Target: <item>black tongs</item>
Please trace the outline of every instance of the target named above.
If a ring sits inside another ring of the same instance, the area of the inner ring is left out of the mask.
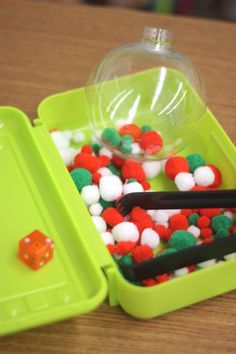
[[[232,236],[215,240],[211,243],[207,244],[202,244],[191,247],[169,254],[160,255],[151,260],[129,265],[120,265],[121,270],[126,278],[133,281],[140,281],[152,277],[171,272],[175,270],[212,259],[222,259],[226,255],[236,252],[236,232]],[[117,207],[123,215],[128,214],[134,206],[139,206],[146,210],[157,209],[177,209],[212,208],[231,208],[236,207],[236,190],[222,190],[218,191],[179,192],[155,192],[131,193],[124,196],[117,201]]]

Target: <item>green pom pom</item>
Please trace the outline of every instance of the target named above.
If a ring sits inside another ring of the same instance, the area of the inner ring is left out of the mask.
[[[101,146],[100,145],[95,143],[96,144],[92,144],[91,146],[93,150],[93,152],[97,155],[99,151],[101,148]]]
[[[84,186],[91,185],[92,183],[92,175],[87,169],[83,168],[77,168],[70,172],[70,174],[78,190],[81,191]]]
[[[100,198],[99,201],[99,202],[102,206],[104,210],[110,207],[114,207],[115,206],[115,202],[114,201],[110,201],[110,202],[103,200],[105,199]]]
[[[196,213],[192,213],[194,214],[189,215],[188,220],[190,225],[195,225],[196,224],[199,217],[200,216]]]
[[[137,182],[137,180],[133,178],[131,178],[126,181],[127,184]]]
[[[229,234],[228,230],[222,228],[217,230],[215,235],[214,236],[215,239],[223,238],[228,236]]]
[[[196,154],[190,154],[192,155],[188,155],[186,158],[188,162],[189,166],[191,172],[193,173],[197,168],[205,165],[205,162],[201,156],[202,155]]]
[[[131,153],[132,151],[132,145],[131,145],[133,141],[133,137],[131,135],[127,134],[123,136],[122,137],[120,148],[120,150],[125,153]]]
[[[121,173],[119,169],[117,169],[115,165],[112,163],[110,163],[107,167],[113,174],[119,177],[120,177]]]
[[[127,134],[126,134],[122,136],[122,143],[125,144],[132,144],[133,140],[133,137],[131,135]]]
[[[114,128],[105,128],[102,133],[102,138],[107,141],[111,143],[110,144],[114,146],[118,146],[120,144],[121,140],[121,138],[118,133]]]
[[[157,256],[159,256],[171,254],[175,252],[177,252],[177,250],[173,248],[169,248],[165,249],[162,253],[157,254]]]
[[[149,131],[153,130],[152,129],[151,126],[147,125],[143,125],[141,128],[142,133]]]
[[[129,265],[133,264],[132,256],[131,258],[129,255],[125,255],[121,257],[118,262],[120,265]]]
[[[175,231],[170,238],[168,242],[169,247],[179,250],[193,246],[196,244],[196,240],[192,234],[190,232],[180,230],[182,231]]]
[[[213,217],[211,221],[211,226],[215,232],[220,229],[224,229],[228,230],[232,225],[230,218],[225,215],[218,215],[214,217]]]

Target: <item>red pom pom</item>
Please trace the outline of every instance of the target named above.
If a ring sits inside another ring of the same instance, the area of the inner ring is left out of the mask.
[[[73,165],[70,165],[66,166],[68,171],[71,172],[73,169]]]
[[[119,223],[123,222],[124,221],[124,217],[117,211],[118,210],[112,207],[110,207],[103,211],[101,215],[103,219],[104,219],[106,223],[112,227],[113,227]]]
[[[132,178],[136,179],[139,182],[146,180],[146,177],[143,169],[138,163],[131,161],[125,161],[121,171],[124,180]]]
[[[200,209],[193,209],[193,213],[197,213],[197,215],[200,211]]]
[[[210,225],[211,221],[209,217],[205,216],[200,216],[197,221],[197,226],[201,229],[206,228]]]
[[[139,142],[142,149],[148,154],[154,154],[158,152],[162,149],[163,145],[163,140],[160,134],[155,131],[147,131],[142,134]]]
[[[151,187],[150,183],[147,181],[145,180],[140,182],[144,190],[149,190]]]
[[[193,213],[192,209],[182,209],[180,213],[185,216],[187,217]]]
[[[187,229],[189,225],[188,226],[188,221],[187,217],[181,214],[173,214],[169,219],[169,223],[171,230],[185,230]]]
[[[206,238],[202,241],[205,245],[206,242],[206,244],[214,242],[214,238],[208,237],[210,238]]]
[[[92,175],[92,180],[94,184],[98,185],[99,183],[99,181],[102,176],[100,173],[96,172],[95,171]]]
[[[169,280],[169,276],[167,274],[163,274],[159,276],[158,276],[157,280],[157,284],[159,284],[165,282]]]
[[[103,167],[105,167],[109,165],[110,161],[109,157],[104,155],[103,155],[96,157],[100,160],[102,168]]]
[[[86,169],[93,173],[94,172],[95,172],[101,167],[101,163],[99,159],[96,157],[87,153],[80,153],[75,156],[74,165],[74,167],[77,168],[81,167]]]
[[[189,273],[190,273],[196,270],[197,266],[196,268],[196,265],[193,264],[193,265],[188,266]]]
[[[135,142],[140,136],[141,134],[142,133],[140,128],[137,125],[133,124],[127,124],[123,126],[122,126],[119,131],[119,134],[122,136],[127,134],[132,136]]]
[[[206,166],[210,167],[213,172],[215,176],[215,178],[213,184],[210,185],[210,188],[217,188],[221,185],[222,181],[222,176],[220,170],[215,166],[211,164],[210,164]]]
[[[201,209],[199,210],[200,214],[200,215],[209,217],[210,218],[211,218],[220,214],[221,214],[221,209],[219,208],[203,208],[205,209]]]
[[[159,235],[162,240],[167,242],[169,239],[172,233],[171,229],[166,227],[165,225],[160,224],[156,224],[154,228],[155,230]]]
[[[189,166],[187,161],[184,157],[178,156],[174,156],[176,157],[169,158],[166,163],[165,166],[165,172],[167,176],[169,179],[174,180],[177,174],[181,172],[189,172]]]
[[[147,278],[149,279],[142,280],[141,283],[142,285],[148,287],[153,286],[157,284],[156,280],[155,280],[152,278]]]
[[[227,210],[232,212],[235,213],[236,213],[236,208],[228,208]]]
[[[201,237],[205,239],[211,237],[213,234],[213,232],[211,228],[202,228],[201,231]]]
[[[106,246],[110,253],[110,254],[114,254],[116,249],[116,247],[114,245],[110,244],[109,244]]]
[[[83,153],[86,153],[92,155],[93,151],[92,147],[88,145],[84,145],[81,149],[82,154]]]
[[[139,207],[134,207],[131,212],[130,215],[130,221],[134,223],[138,228],[140,233],[142,233],[143,230],[147,228],[153,228],[153,221],[150,215],[145,212],[144,210]]]
[[[197,186],[195,186],[190,190],[193,191],[202,191],[209,190],[209,188],[208,187],[204,187],[196,185]]]
[[[119,255],[124,255],[129,253],[135,248],[136,244],[136,243],[129,241],[121,241],[116,244],[116,254]]]
[[[124,165],[125,161],[126,160],[116,155],[113,155],[112,157],[112,161],[114,165],[118,168],[120,168]]]
[[[231,227],[230,230],[230,235],[233,235],[231,234],[236,233],[236,225],[235,225]]]
[[[136,263],[151,259],[153,258],[153,253],[152,249],[148,246],[146,245],[142,245],[140,246],[136,246],[132,253],[132,257],[135,263]]]

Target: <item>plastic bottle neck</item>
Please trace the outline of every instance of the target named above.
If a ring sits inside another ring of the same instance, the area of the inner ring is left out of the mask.
[[[151,49],[156,49],[161,47],[168,48],[171,46],[172,34],[171,32],[165,29],[158,28],[152,27],[145,27],[144,30],[142,40],[142,44],[147,47]]]

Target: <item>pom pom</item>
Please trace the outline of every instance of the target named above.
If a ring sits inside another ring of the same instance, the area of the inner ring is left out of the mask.
[[[155,230],[163,241],[167,242],[169,239],[172,233],[171,229],[166,227],[166,226],[161,224],[157,224],[156,226],[155,224]]]
[[[210,218],[211,218],[220,214],[221,214],[221,209],[219,208],[203,208],[205,209],[200,209],[199,212],[201,216],[206,216]]]
[[[125,183],[123,186],[123,192],[124,196],[126,194],[137,192],[143,192],[143,187],[140,183],[136,182],[132,182],[134,183]]]
[[[177,174],[175,178],[175,183],[177,187],[180,191],[188,191],[192,190],[192,189],[195,185],[195,181],[192,174],[191,173],[181,172]]]
[[[199,217],[200,216],[196,213],[191,214],[188,218],[188,221],[190,225],[196,225],[197,221]]]
[[[124,159],[116,155],[113,155],[112,160],[113,164],[118,168],[122,168],[123,164],[124,166],[125,161]]]
[[[111,176],[102,176],[99,182],[99,188],[102,199],[103,199],[106,201],[113,201],[117,199],[121,196],[122,192],[122,185],[121,181],[118,176],[113,175]]]
[[[99,161],[101,162],[101,166],[103,167],[107,167],[108,166],[110,162],[110,158],[109,157],[105,155],[102,155],[98,157]]]
[[[72,148],[68,147],[70,148],[63,149],[59,149],[58,151],[66,166],[71,165],[73,164],[74,156],[76,152],[76,150]]]
[[[136,242],[139,238],[139,231],[135,224],[131,222],[122,222],[118,224],[112,229],[112,233],[114,238],[117,242],[122,241],[129,241]]]
[[[86,153],[92,155],[93,151],[93,148],[89,145],[84,145],[81,149],[81,153]]]
[[[193,225],[192,225],[188,227],[187,230],[189,232],[192,234],[193,234],[194,237],[197,238],[200,236],[201,232],[201,230],[197,227]]]
[[[174,275],[177,277],[183,276],[188,274],[189,272],[188,267],[184,267],[179,269],[178,269],[174,271]]]
[[[154,212],[153,219],[157,224],[164,224],[168,222],[169,216],[166,212],[161,210],[158,210]]]
[[[136,246],[132,253],[132,257],[135,263],[136,263],[151,259],[153,258],[153,253],[152,249],[148,246],[146,245],[142,245],[140,246]]]
[[[213,184],[215,179],[215,176],[211,168],[207,166],[201,166],[203,167],[198,167],[194,172],[194,177],[196,184],[202,187],[207,187]]]
[[[136,244],[136,243],[129,241],[121,241],[123,242],[118,242],[116,245],[116,254],[119,255],[125,255],[129,253],[135,248]]]
[[[130,220],[135,223],[135,224],[138,228],[140,233],[142,233],[143,230],[147,228],[152,228],[153,226],[153,222],[151,216],[144,211],[144,210],[139,207],[134,207],[131,212],[130,215]]]
[[[197,226],[202,229],[202,228],[206,228],[210,225],[211,221],[209,218],[210,217],[204,216],[200,216],[197,221]]]
[[[197,168],[205,165],[205,161],[203,159],[201,155],[197,154],[191,154],[186,157],[186,159],[189,165],[190,172],[192,172],[193,173]]]
[[[151,187],[150,183],[147,181],[145,180],[140,182],[142,186],[144,191],[147,190],[149,190]]]
[[[142,149],[148,154],[154,154],[158,152],[162,149],[163,145],[163,140],[160,134],[154,131],[146,131],[141,135],[140,140],[139,142]]]
[[[77,130],[76,130],[72,132],[72,141],[77,144],[78,144],[84,141],[85,138],[84,133],[81,132]]]
[[[211,228],[205,228],[201,229],[201,237],[204,239],[211,237],[213,234],[213,232]]]
[[[90,204],[89,211],[92,216],[98,216],[102,213],[103,209],[103,208],[100,203],[96,203],[91,205]]]
[[[111,255],[113,255],[115,252],[115,246],[111,244],[109,244],[108,243],[107,248]]]
[[[119,169],[117,169],[115,165],[112,163],[110,163],[107,167],[112,173],[113,174],[119,177],[120,177],[121,173],[120,173]]]
[[[215,235],[214,236],[215,239],[223,238],[228,236],[229,234],[229,230],[221,228],[217,230]]]
[[[132,151],[132,147],[133,139],[131,135],[124,135],[121,140],[121,143],[119,147],[122,152],[127,153],[131,153]]]
[[[161,274],[163,275],[159,275],[157,278],[157,284],[159,284],[165,282],[169,280],[169,276],[166,274]]]
[[[182,209],[181,212],[181,214],[186,216],[186,217],[190,216],[193,212],[192,213],[192,209]]]
[[[213,182],[210,186],[212,188],[217,188],[221,185],[222,181],[222,176],[220,171],[216,166],[209,164],[210,165],[206,165],[212,170],[214,174],[215,178]]]
[[[101,148],[99,144],[95,143],[96,144],[92,144],[91,146],[93,150],[94,154],[96,154],[96,156],[99,152],[99,151]]]
[[[114,174],[110,171],[110,169],[106,167],[102,167],[98,169],[97,172],[98,173],[102,176],[110,176]]]
[[[175,214],[169,218],[169,223],[171,230],[186,230],[188,227],[188,221],[187,217],[181,214]]]
[[[144,133],[152,130],[151,126],[149,125],[143,125],[141,128],[142,133]]]
[[[140,182],[144,181],[146,178],[143,168],[137,163],[132,161],[125,161],[124,165],[122,166],[122,170],[121,170],[124,180],[131,178],[133,178]]]
[[[95,172],[101,167],[101,163],[99,159],[96,157],[86,153],[80,153],[76,155],[74,161],[74,165],[77,169],[79,166],[80,168],[84,168],[88,170],[93,173],[94,172]]]
[[[114,239],[111,233],[106,231],[107,232],[102,232],[101,231],[100,236],[103,241],[105,245],[114,245]]]
[[[115,202],[113,201],[106,201],[102,198],[100,198],[99,201],[100,204],[102,205],[103,209],[106,209],[110,207],[114,207],[115,206]]]
[[[110,207],[112,208],[108,208],[104,211],[103,211],[102,215],[101,215],[106,222],[106,223],[112,227],[124,221],[124,217],[114,208]]]
[[[78,190],[81,191],[83,187],[91,184],[92,182],[92,175],[87,169],[81,168],[76,168],[78,169],[74,169],[70,174]]]
[[[120,136],[123,136],[127,134],[132,136],[133,140],[135,141],[140,137],[141,133],[142,133],[140,128],[137,125],[133,124],[126,124],[121,127],[119,131]]]
[[[146,245],[153,249],[157,248],[160,242],[160,238],[157,232],[150,228],[145,228],[141,235],[141,239],[140,244],[142,245]]]
[[[222,229],[229,230],[232,225],[232,223],[230,219],[227,216],[223,215],[218,215],[214,217],[213,217],[211,221],[211,226],[214,231],[217,232],[217,230]]]
[[[207,244],[213,242],[214,242],[214,238],[210,237],[206,238],[202,241],[202,243]]]
[[[87,186],[84,186],[81,191],[81,196],[86,205],[90,205],[94,204],[98,202],[100,197],[99,189],[98,189],[97,185],[91,185]]]
[[[138,155],[144,152],[143,151],[142,149],[141,149],[139,144],[137,143],[132,143],[131,145],[132,151],[130,152],[134,155]]]
[[[94,184],[98,185],[101,177],[103,176],[99,173],[98,172],[94,172],[92,175],[92,180]]]
[[[110,160],[112,157],[112,152],[106,148],[104,147],[102,147],[99,151],[99,156],[107,156]]]
[[[118,133],[114,128],[105,128],[102,133],[101,136],[104,141],[108,142],[113,146],[119,146],[120,142],[121,142],[121,138]]]
[[[63,132],[58,131],[54,131],[50,133],[50,135],[54,143],[58,150],[62,149],[66,149],[69,148],[69,143],[70,143],[68,138],[63,134]]]
[[[106,228],[106,224],[105,222],[101,216],[93,216],[91,217],[94,224],[97,230],[101,233],[106,231],[107,227]]]
[[[144,280],[143,281],[142,279],[141,284],[146,287],[150,287],[155,285],[157,284],[156,280],[152,279],[154,278],[149,278]]]
[[[132,257],[126,254],[120,258],[118,262],[120,266],[121,265],[129,265],[133,264],[133,262]]]
[[[174,180],[177,175],[182,172],[189,173],[189,168],[187,160],[183,157],[179,156],[175,156],[167,160],[165,164],[165,172],[168,178],[172,180]]]
[[[142,167],[146,176],[146,178],[151,179],[155,177],[160,173],[161,169],[161,163],[158,161],[147,161],[149,162],[144,162],[142,165]]]
[[[168,243],[169,247],[179,250],[190,247],[195,245],[196,243],[195,237],[190,233],[186,231],[175,231],[171,236]]]

